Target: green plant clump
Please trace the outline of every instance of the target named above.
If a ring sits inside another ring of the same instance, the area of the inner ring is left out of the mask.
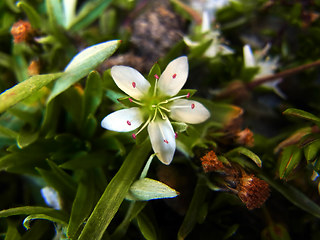
[[[172,0],[150,1],[126,0],[2,0],[0,6],[0,239],[7,240],[68,239],[72,240],[165,239],[263,239],[267,240],[308,239],[320,239],[320,71],[320,1],[258,0]]]

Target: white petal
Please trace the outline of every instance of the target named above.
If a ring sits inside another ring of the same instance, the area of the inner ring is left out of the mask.
[[[174,120],[192,124],[195,124],[203,122],[209,118],[210,117],[210,113],[201,103],[192,100],[178,99],[173,102],[169,109],[170,109],[170,117]]]
[[[158,84],[158,88],[162,94],[169,96],[173,96],[177,94],[181,89],[185,83],[187,79],[188,75],[188,60],[186,56],[184,56],[176,59],[170,62],[160,77]]]
[[[140,100],[143,96],[147,94],[150,87],[150,83],[136,70],[130,67],[124,66],[113,66],[111,69],[111,74],[117,86],[123,91],[130,96],[138,100]]]
[[[251,49],[249,45],[245,45],[243,49],[244,61],[245,67],[255,67],[256,65],[254,56]]]
[[[176,146],[175,138],[175,134],[171,124],[169,120],[167,119],[165,120],[158,120],[150,122],[148,126],[148,132],[149,134],[152,147],[158,158],[161,162],[167,165],[169,165],[171,162],[173,158]]]
[[[143,117],[141,112],[139,108],[135,107],[132,108],[119,110],[110,114],[103,119],[101,123],[101,126],[109,130],[120,132],[128,132],[134,130],[140,126],[143,122]]]

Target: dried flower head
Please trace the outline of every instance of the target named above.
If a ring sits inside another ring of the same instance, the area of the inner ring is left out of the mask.
[[[238,194],[238,195],[242,202],[244,202],[249,210],[255,209],[256,208],[260,208],[262,205],[268,198],[270,194],[270,190],[269,185],[265,181],[258,178],[251,174],[250,175],[244,174],[240,181],[239,185],[237,186]]]
[[[235,138],[236,143],[250,147],[254,146],[254,137],[252,131],[249,129],[247,128],[241,131],[236,134],[236,140]]]
[[[215,153],[214,151],[210,151],[200,159],[201,161],[204,172],[208,172],[217,171],[225,169],[225,168],[222,162],[218,160],[218,158]]]
[[[14,42],[17,43],[25,42],[29,41],[32,36],[34,31],[31,26],[31,24],[27,21],[19,20],[18,22],[14,23],[11,29],[11,33],[14,39]]]

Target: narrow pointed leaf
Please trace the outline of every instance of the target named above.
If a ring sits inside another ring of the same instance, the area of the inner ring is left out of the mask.
[[[186,215],[181,226],[178,232],[178,240],[184,240],[193,229],[196,224],[197,218],[198,220],[198,215],[205,199],[206,195],[208,189],[206,185],[206,181],[204,177],[199,176],[197,184],[194,191],[193,197],[190,204]]]
[[[56,210],[52,208],[47,207],[27,206],[23,206],[25,207],[20,207],[12,208],[0,211],[0,217],[6,217],[20,215],[25,215],[44,214],[53,217],[59,218],[67,220],[68,218],[68,214],[60,210]]]
[[[302,151],[297,146],[293,145],[285,148],[284,149],[282,153],[281,152],[279,171],[279,176],[281,179],[284,178],[288,177],[290,174],[297,166],[300,162],[302,158]]]
[[[243,147],[240,147],[236,148],[229,152],[228,155],[231,155],[235,153],[239,153],[246,156],[251,159],[251,160],[255,162],[255,163],[258,167],[262,167],[262,162],[260,158],[254,153],[248,149],[247,149]]]
[[[40,16],[34,8],[24,1],[21,1],[17,3],[17,5],[18,7],[23,9],[23,10],[26,14],[27,15],[30,22],[33,28],[40,29],[43,22]]]
[[[85,221],[90,214],[94,205],[94,195],[95,187],[93,183],[92,179],[86,176],[82,180],[79,184],[76,196],[72,206],[72,209],[68,226],[67,230],[67,234],[71,239],[75,239],[76,234],[81,225],[85,223]]]
[[[298,109],[293,108],[289,108],[283,112],[284,115],[288,115],[309,120],[317,124],[319,124],[320,122],[320,118],[308,112]]]
[[[279,192],[285,197],[292,203],[305,211],[318,218],[320,218],[320,206],[318,205],[309,198],[303,193],[294,187],[284,182],[279,183],[279,182],[273,180],[261,172],[257,175],[266,181],[275,189]]]
[[[20,233],[18,231],[17,227],[13,221],[9,220],[8,221],[8,227],[7,231],[5,235],[5,239],[3,240],[20,240],[21,238]]]
[[[110,4],[111,0],[98,0],[96,1],[92,1],[86,2],[84,6],[71,24],[69,28],[74,31],[76,31],[80,30],[84,28],[90,24],[99,17],[106,8]]]
[[[109,41],[94,45],[85,49],[75,56],[68,65],[64,71],[64,75],[57,80],[48,99],[48,103],[58,95],[67,89],[72,85],[88,74],[93,70],[106,59],[114,53],[120,44],[120,40],[112,40],[114,41]]]
[[[33,214],[31,215],[30,215],[24,219],[23,224],[26,229],[30,229],[30,224],[32,220],[38,219],[42,219],[52,221],[50,222],[61,224],[66,226],[67,225],[67,221],[68,219],[63,216],[60,217],[56,216],[54,217],[49,215],[43,214]]]
[[[55,73],[53,74],[37,75],[33,76],[26,80],[1,93],[0,98],[0,113],[3,112],[14,105],[27,98],[39,90],[44,86],[48,84],[62,75],[62,73]]]
[[[146,240],[156,240],[157,238],[156,228],[155,227],[152,222],[147,216],[146,214],[142,213],[141,213],[137,216],[137,220],[138,226],[142,234]]]
[[[111,221],[118,210],[128,191],[131,185],[141,169],[151,149],[150,142],[148,139],[143,144],[135,146],[126,158],[123,164],[120,169],[108,185],[88,220],[85,226],[78,239],[79,240],[84,240],[91,239],[100,240]]]

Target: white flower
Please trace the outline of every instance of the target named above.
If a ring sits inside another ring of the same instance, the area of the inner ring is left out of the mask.
[[[146,126],[153,149],[160,161],[168,165],[172,161],[176,146],[175,138],[176,134],[169,120],[169,117],[174,120],[192,124],[202,123],[210,117],[210,112],[199,102],[181,98],[189,98],[191,94],[183,95],[177,95],[187,80],[188,74],[188,62],[187,57],[183,56],[176,59],[170,62],[160,77],[155,75],[156,80],[154,87],[136,70],[130,67],[124,66],[115,66],[111,68],[111,74],[117,86],[123,91],[130,96],[129,100],[138,106],[126,109],[119,110],[110,114],[103,119],[101,123],[102,127],[112,131],[125,132],[133,131],[140,127],[138,131],[132,135],[134,139]]]
[[[255,76],[255,78],[258,78],[274,74],[274,73],[278,66],[278,58],[273,58],[265,57],[271,45],[267,44],[265,48],[261,51],[254,54],[253,54],[251,49],[249,45],[245,45],[243,48],[244,61],[245,67],[258,67],[259,69],[258,73]],[[282,91],[278,88],[278,84],[283,80],[281,79],[275,79],[274,81],[265,83],[264,82],[263,86],[270,88],[274,90],[276,94],[283,98],[286,98]]]

